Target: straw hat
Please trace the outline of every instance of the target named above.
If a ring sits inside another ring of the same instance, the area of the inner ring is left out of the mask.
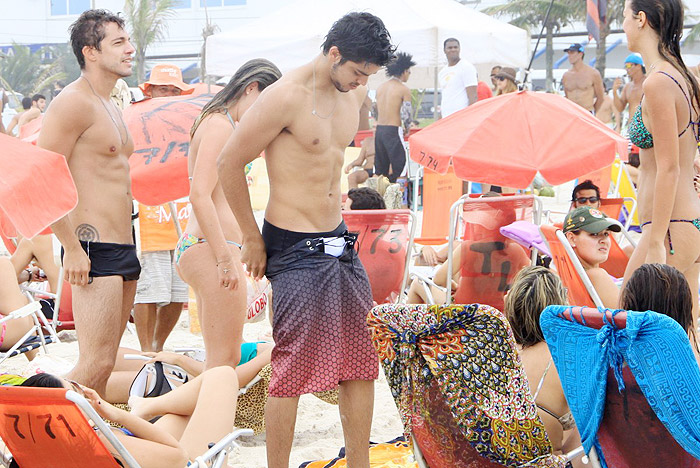
[[[499,72],[495,74],[495,78],[504,78],[509,80],[516,84],[517,84],[516,76],[516,72],[517,73],[515,69],[510,67],[503,67]]]
[[[146,95],[150,95],[148,88],[153,85],[172,85],[182,90],[182,95],[190,94],[194,91],[194,87],[183,82],[180,68],[171,64],[157,64],[151,71],[150,78],[144,83],[138,86]]]

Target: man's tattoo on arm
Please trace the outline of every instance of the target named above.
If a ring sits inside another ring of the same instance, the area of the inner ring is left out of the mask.
[[[99,242],[99,233],[97,229],[93,226],[88,224],[80,224],[76,229],[76,234],[81,241],[95,242]]]

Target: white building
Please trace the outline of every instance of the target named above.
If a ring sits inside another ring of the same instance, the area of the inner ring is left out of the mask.
[[[155,44],[148,49],[147,55],[178,64],[184,68],[197,62],[202,44],[202,31],[206,23],[205,3],[210,22],[225,31],[262,16],[284,4],[284,0],[179,0],[175,15],[168,23],[168,28],[163,42]],[[124,0],[0,0],[0,50],[7,52],[12,43],[40,46],[46,44],[68,43],[68,28],[83,11],[92,8],[101,8],[120,13],[124,8]]]

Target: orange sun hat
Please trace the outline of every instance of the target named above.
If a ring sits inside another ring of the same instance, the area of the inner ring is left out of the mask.
[[[154,66],[151,71],[150,78],[144,83],[138,86],[146,95],[150,95],[148,88],[153,85],[172,85],[182,90],[182,95],[190,94],[194,91],[194,87],[183,82],[181,69],[175,65],[169,64],[159,64]]]

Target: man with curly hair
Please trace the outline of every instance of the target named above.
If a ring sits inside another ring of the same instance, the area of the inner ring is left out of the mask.
[[[273,287],[273,338],[276,344],[271,357],[272,371],[266,408],[267,458],[269,468],[288,468],[299,395],[339,388],[339,406],[345,438],[348,467],[369,468],[369,438],[372,416],[374,381],[378,373],[378,358],[364,320],[372,304],[370,285],[354,247],[356,236],[349,232],[342,219],[340,181],[345,148],[357,132],[360,108],[365,98],[368,78],[393,59],[394,48],[383,21],[367,12],[352,12],[336,21],[329,32],[319,54],[308,63],[287,73],[278,81],[264,90],[242,119],[219,155],[219,180],[242,232],[241,260],[253,277],[267,276]],[[270,195],[261,234],[252,211],[244,170],[264,150],[270,185]]]
[[[401,174],[406,163],[406,156],[403,141],[403,128],[408,128],[412,119],[411,91],[406,84],[411,72],[411,67],[415,65],[410,54],[399,52],[396,56],[396,60],[386,66],[386,74],[391,78],[379,87],[376,93],[378,116],[375,139],[375,175],[386,176],[393,184]]]

